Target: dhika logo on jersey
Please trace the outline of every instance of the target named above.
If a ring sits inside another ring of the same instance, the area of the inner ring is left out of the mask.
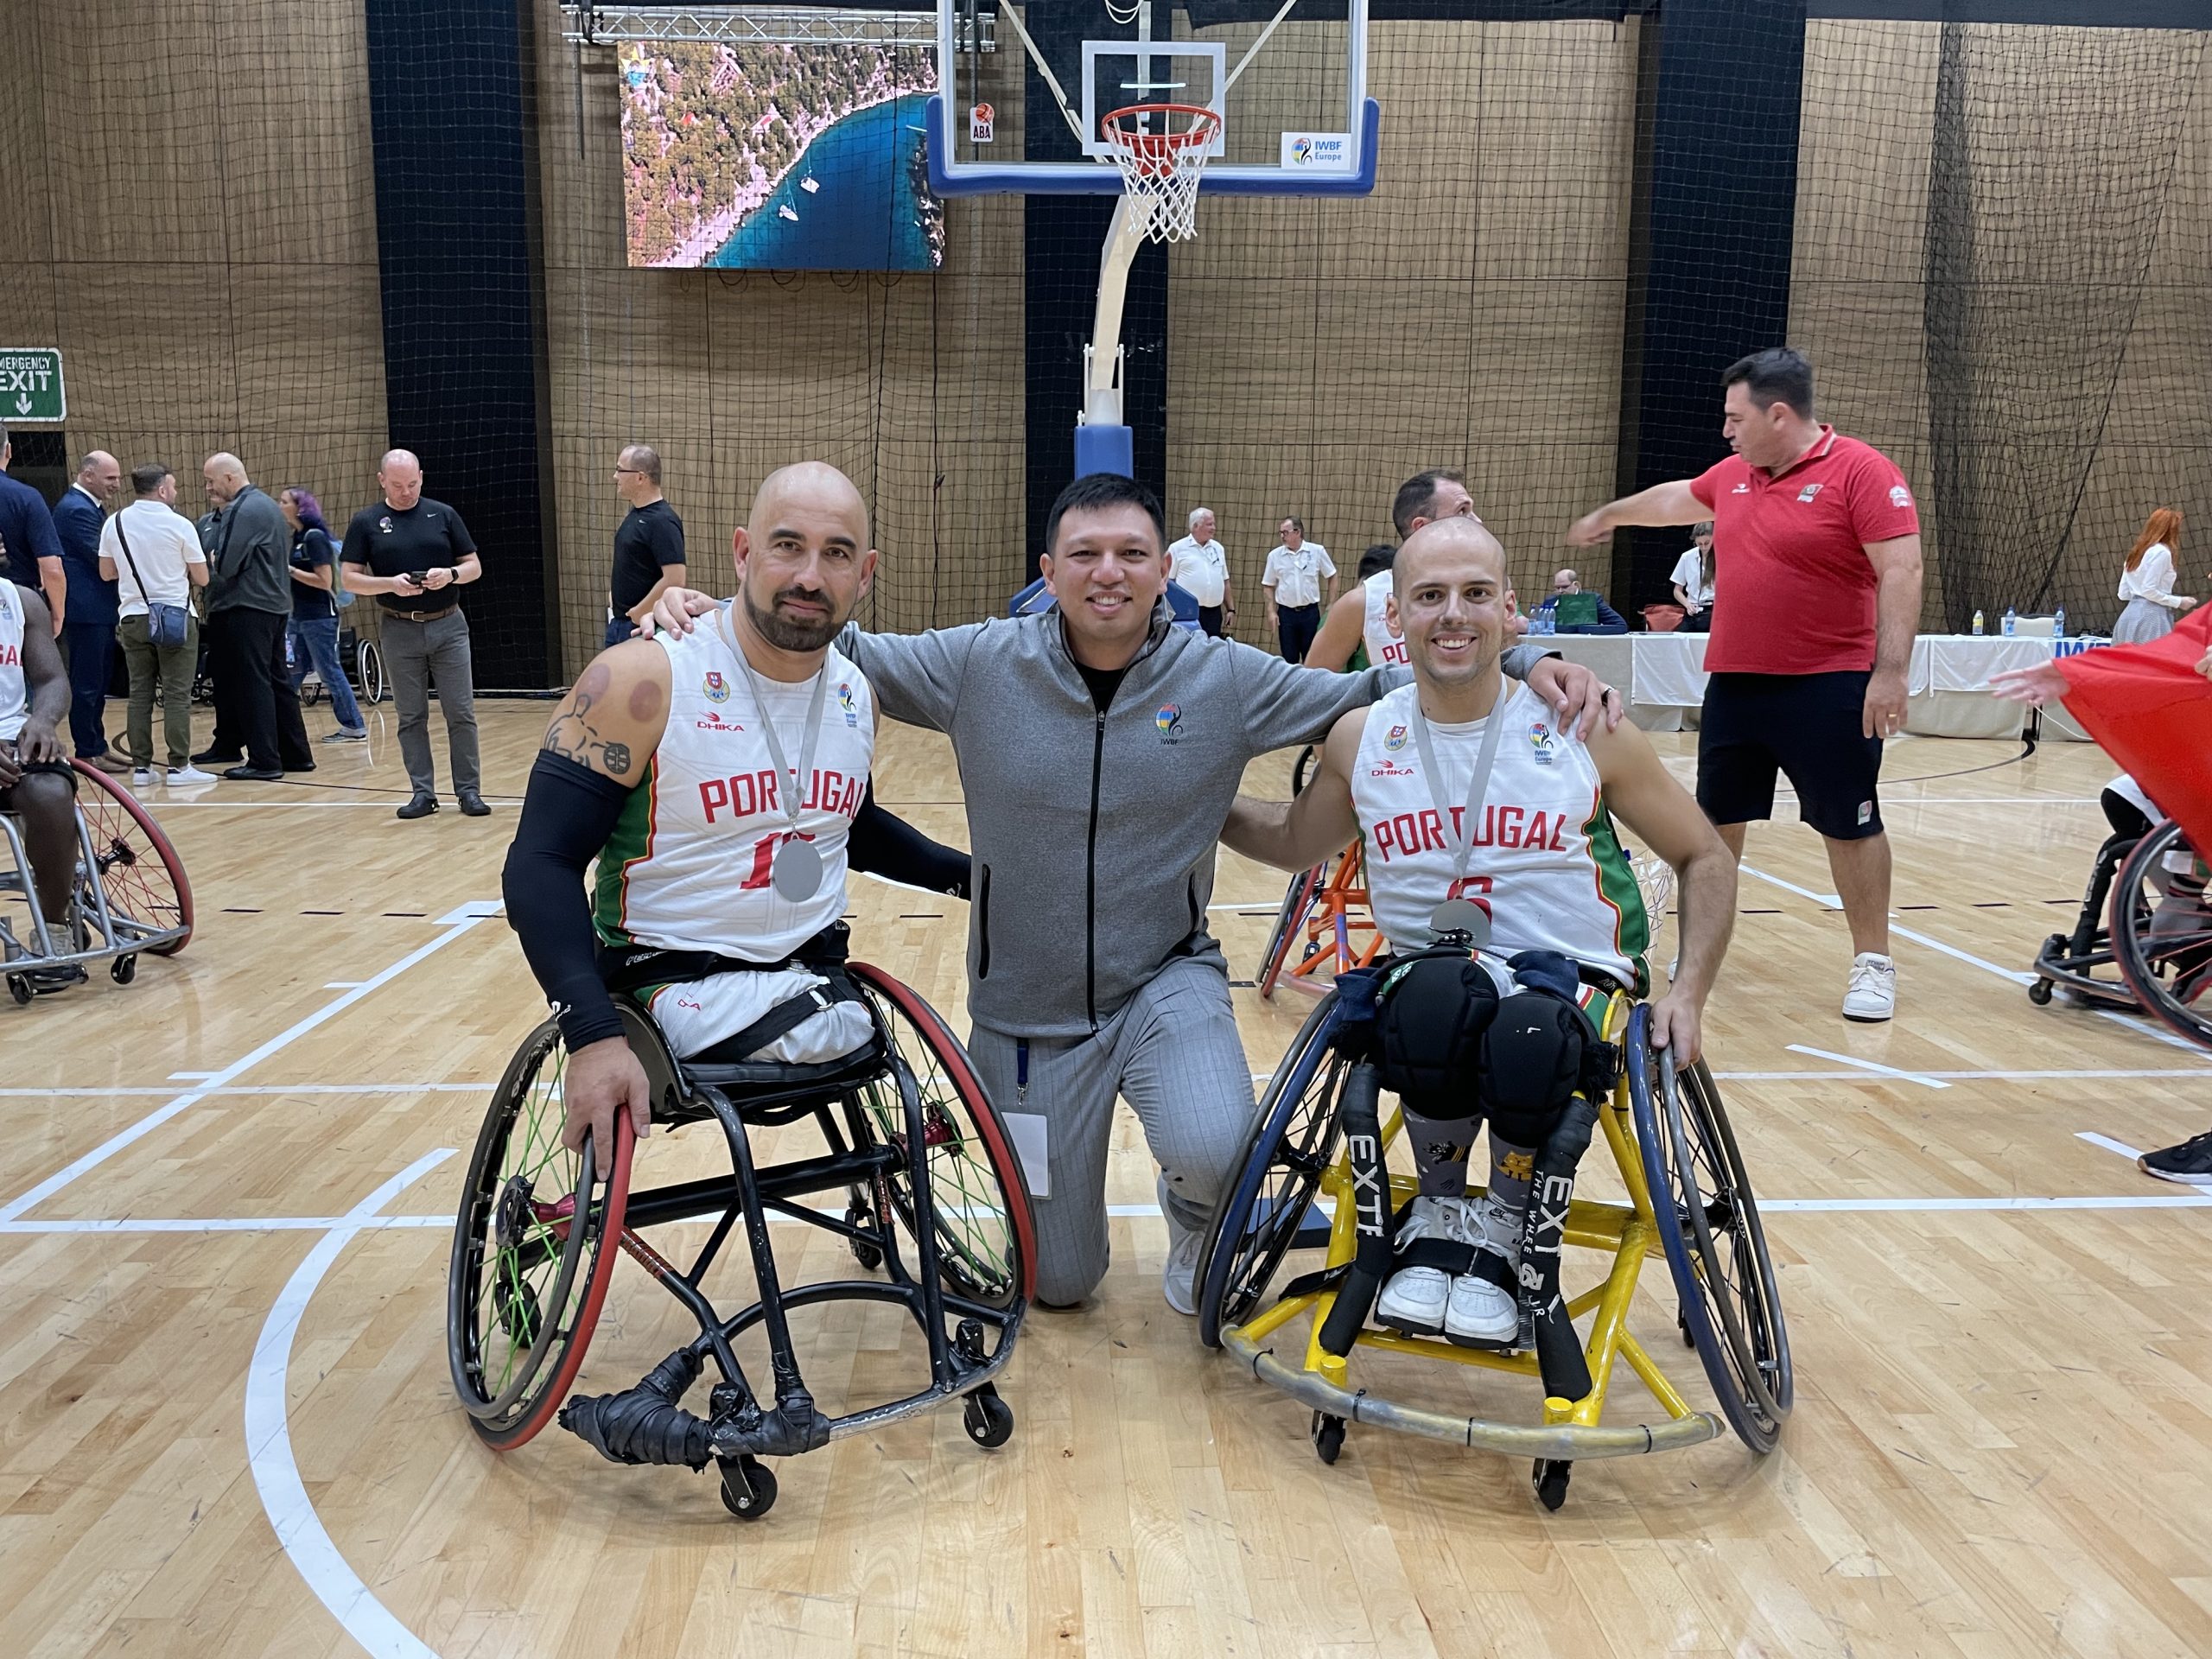
[[[1751,493],[1751,486],[1748,481],[1743,481],[1735,486],[1730,493],[1734,495],[1743,495]]]
[[[1538,764],[1548,766],[1555,763],[1552,734],[1548,726],[1541,722],[1532,722],[1529,728],[1528,734],[1535,759]]]
[[[858,711],[856,700],[854,696],[850,683],[841,683],[837,690],[838,701],[848,728],[856,728],[858,721]]]
[[[1164,742],[1173,744],[1179,741],[1181,716],[1179,705],[1170,703],[1160,705],[1155,715],[1155,725]]]
[[[1813,482],[1805,486],[1797,498],[1798,503],[1806,504],[1814,502],[1824,486],[1820,482]]]
[[[1408,728],[1404,725],[1393,725],[1386,734],[1383,744],[1385,750],[1395,753],[1405,747],[1408,739]]]
[[[702,683],[703,694],[710,702],[717,704],[727,702],[732,695],[731,687],[723,674],[717,671],[705,671]]]
[[[710,709],[695,721],[695,729],[726,734],[742,734],[746,729],[741,722],[726,719],[716,710]]]

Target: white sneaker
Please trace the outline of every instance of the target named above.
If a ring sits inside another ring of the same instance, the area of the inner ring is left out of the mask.
[[[1896,970],[1891,958],[1870,952],[1859,954],[1853,962],[1841,1011],[1847,1019],[1864,1022],[1888,1021],[1894,1014]]]
[[[1438,1268],[1416,1265],[1398,1269],[1386,1282],[1376,1300],[1376,1317],[1382,1324],[1400,1328],[1431,1332],[1445,1330],[1452,1277]],[[1422,1197],[1414,1199],[1395,1243],[1400,1251],[1418,1239],[1433,1237],[1472,1243],[1479,1240],[1469,1235],[1465,1199]]]
[[[1197,1314],[1197,1275],[1205,1240],[1204,1230],[1183,1228],[1168,1207],[1166,1179],[1164,1172],[1156,1179],[1156,1193],[1168,1229],[1170,1245],[1162,1280],[1164,1298],[1173,1311],[1190,1318]]]
[[[1444,1324],[1446,1337],[1489,1343],[1509,1342],[1518,1332],[1518,1300],[1512,1293],[1479,1275],[1470,1274],[1459,1275],[1452,1281]]]
[[[134,767],[131,775],[131,784],[134,788],[150,788],[156,781],[153,771],[149,767]]]
[[[166,780],[170,785],[192,785],[218,781],[216,775],[188,764],[183,766],[168,768]]]

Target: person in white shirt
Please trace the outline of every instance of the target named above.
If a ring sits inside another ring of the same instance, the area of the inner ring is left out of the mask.
[[[1699,524],[1693,528],[1694,545],[1683,552],[1672,570],[1671,580],[1675,600],[1686,612],[1681,632],[1710,632],[1714,590],[1712,555],[1713,527],[1710,521]]]
[[[1337,571],[1322,543],[1305,539],[1301,519],[1287,516],[1280,523],[1281,544],[1268,555],[1262,584],[1268,600],[1284,661],[1301,664],[1319,630],[1322,609],[1334,602]]]
[[[102,578],[116,582],[118,601],[118,638],[125,656],[130,683],[125,738],[137,786],[154,782],[150,720],[156,683],[161,689],[167,754],[166,780],[172,785],[213,782],[213,776],[191,765],[191,690],[200,632],[189,604],[190,592],[208,583],[207,560],[193,523],[175,510],[175,482],[172,471],[158,462],[134,467],[130,476],[134,500],[107,520],[101,533],[99,565]],[[181,644],[156,645],[149,603],[185,609],[185,633]]]
[[[1216,515],[1210,507],[1193,507],[1188,517],[1189,534],[1170,545],[1166,554],[1166,574],[1198,601],[1200,628],[1209,636],[1220,637],[1234,624],[1235,608],[1225,550],[1216,538]]]
[[[2124,607],[2112,634],[2114,645],[2148,644],[2171,632],[2177,615],[2197,603],[2194,597],[2172,592],[2176,578],[2175,550],[2178,547],[2183,516],[2175,509],[2162,506],[2152,512],[2126,559],[2117,590]]]

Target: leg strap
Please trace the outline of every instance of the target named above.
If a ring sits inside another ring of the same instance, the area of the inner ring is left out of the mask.
[[[1580,1095],[1571,1100],[1535,1159],[1533,1187],[1524,1220],[1519,1273],[1523,1324],[1523,1345],[1534,1347],[1548,1396],[1577,1401],[1586,1397],[1593,1387],[1586,1360],[1560,1290],[1560,1253],[1577,1166],[1588,1146],[1596,1119],[1596,1109]]]
[[[1324,1351],[1340,1357],[1350,1351],[1392,1266],[1392,1240],[1395,1230],[1379,1118],[1380,1077],[1374,1065],[1362,1060],[1350,1067],[1340,1104],[1357,1217],[1357,1250],[1318,1338]]]

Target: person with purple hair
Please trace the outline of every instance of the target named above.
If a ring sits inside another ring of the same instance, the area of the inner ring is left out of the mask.
[[[282,490],[277,499],[293,534],[289,561],[293,608],[288,625],[291,681],[296,693],[310,664],[327,689],[340,729],[321,740],[326,743],[365,741],[365,722],[340,658],[334,580],[337,569],[335,550],[316,498],[304,487],[294,486]]]

